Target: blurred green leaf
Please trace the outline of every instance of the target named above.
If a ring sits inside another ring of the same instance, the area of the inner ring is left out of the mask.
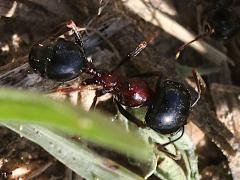
[[[80,108],[77,109],[71,105],[60,102],[54,101],[48,98],[33,93],[10,89],[0,89],[0,121],[5,122],[14,121],[28,124],[33,123],[43,125],[60,130],[64,131],[70,134],[79,135],[88,140],[129,155],[140,160],[147,160],[151,151],[148,145],[144,141],[139,138],[135,132],[128,132],[113,123],[109,121],[107,117],[99,113],[93,112],[86,112]]]
[[[181,166],[177,164],[174,160],[166,156],[160,158],[159,163],[156,170],[154,174],[158,177],[162,179],[163,180],[185,180],[187,179],[184,172],[181,167]]]
[[[10,122],[11,123],[3,123],[4,125],[23,136],[38,144],[46,150],[64,164],[70,168],[78,174],[87,179],[120,179],[139,180],[143,179],[120,165],[106,158],[100,156],[94,153],[89,149],[80,144],[77,144],[62,136],[45,128],[38,125],[23,124]]]
[[[200,179],[200,175],[198,169],[198,159],[196,154],[195,153],[195,148],[196,148],[189,136],[188,137],[185,133],[182,138],[176,142],[174,143],[176,148],[176,149],[180,151],[182,155],[182,159],[183,158],[186,170],[187,178],[190,180],[196,180]]]

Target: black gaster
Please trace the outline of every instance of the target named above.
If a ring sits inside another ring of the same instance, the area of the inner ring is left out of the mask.
[[[191,96],[189,92],[186,87],[182,84],[178,82],[168,80],[166,81],[158,84],[156,90],[156,92],[152,100],[152,102],[146,114],[145,119],[146,123],[149,127],[162,134],[170,134],[175,132],[178,130],[187,123],[187,119],[189,114],[191,103]]]
[[[239,21],[237,15],[231,9],[227,9],[223,8],[222,9],[218,9],[211,11],[208,13],[206,21],[214,31],[211,35],[212,38],[217,39],[228,39],[232,37],[237,33],[239,32],[240,28]]]
[[[81,52],[79,45],[71,41],[68,41],[64,39],[58,39],[54,47],[53,46],[53,51],[54,55],[52,60],[47,64],[47,70],[46,70],[48,78],[59,81],[66,81],[71,80],[77,77],[82,71],[85,66],[86,62]]]

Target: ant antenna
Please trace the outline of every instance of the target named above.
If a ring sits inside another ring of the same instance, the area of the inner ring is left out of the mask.
[[[86,65],[85,72],[89,74],[95,75],[97,72],[97,71],[94,65],[87,60],[86,52],[84,48],[83,38],[82,37],[81,33],[78,32],[78,28],[74,22],[75,21],[71,20],[70,21],[66,23],[68,24],[66,26],[71,29],[72,29],[73,33],[74,31],[76,43],[79,45],[82,53],[82,55],[86,62]]]
[[[72,29],[73,33],[74,31],[76,43],[79,44],[79,45],[81,48],[82,53],[85,60],[87,61],[86,53],[84,48],[84,44],[82,38],[83,40],[82,36],[78,31],[78,29],[76,25],[73,20],[69,20],[71,21],[67,22],[67,27],[71,29]]]
[[[124,58],[123,58],[117,66],[113,69],[112,69],[111,73],[118,69],[118,68],[124,64],[128,61],[132,59],[130,58],[136,57],[140,52],[141,54],[141,51],[147,47],[147,43],[146,41],[142,41],[136,48],[135,50],[130,53]]]
[[[197,103],[199,100],[201,95],[205,90],[206,89],[206,85],[200,74],[195,70],[197,69],[193,69],[192,72],[193,76],[197,86],[197,90],[198,96],[194,103],[190,106],[193,107],[197,104]]]
[[[143,51],[141,50],[144,50],[149,44],[153,44],[153,43],[155,39],[158,35],[160,33],[156,33],[155,31],[154,35],[153,35],[149,37],[148,37],[146,41],[142,41],[135,49],[135,50],[130,53],[124,58],[120,61],[120,63],[110,72],[112,73],[125,63],[130,60],[131,60],[131,58],[135,57]]]
[[[214,29],[213,29],[208,25],[207,24],[206,32],[197,36],[192,40],[191,41],[184,44],[177,49],[177,52],[175,58],[178,59],[181,53],[185,48],[191,44],[196,41],[212,34],[213,32],[214,34]]]
[[[103,0],[99,0],[99,6],[97,16],[100,16],[103,10],[108,4],[110,0],[107,0],[105,3]]]

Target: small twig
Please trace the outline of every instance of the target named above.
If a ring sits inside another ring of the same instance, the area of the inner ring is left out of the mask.
[[[101,14],[103,10],[108,4],[110,1],[111,0],[107,0],[104,2],[103,0],[99,0],[99,4],[98,15],[97,13],[98,16],[101,15]]]
[[[27,177],[27,180],[33,179],[40,175],[41,174],[50,167],[53,163],[52,161],[51,161],[47,163],[36,170],[32,172],[30,176]]]

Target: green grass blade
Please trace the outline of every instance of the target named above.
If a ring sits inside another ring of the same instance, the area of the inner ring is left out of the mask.
[[[18,90],[6,89],[0,89],[0,121],[4,122],[13,121],[17,122],[34,123],[47,126],[49,127],[53,127],[71,134],[78,135],[90,141],[97,143],[139,159],[142,160],[147,160],[149,155],[150,149],[144,141],[139,138],[136,133],[132,132],[128,132],[118,126],[110,121],[107,117],[99,113],[91,112],[92,113],[86,112],[80,108],[77,109],[70,105],[60,102],[54,101],[46,97],[32,93],[28,92],[22,92]]]
[[[45,128],[38,125],[23,124],[10,122],[12,123],[2,123],[7,127],[23,136],[40,145],[41,146],[60,161],[81,176],[87,179],[114,179],[141,180],[142,178],[135,174],[118,164],[108,159],[101,157],[85,147],[83,147],[79,144],[74,143],[68,139]]]

